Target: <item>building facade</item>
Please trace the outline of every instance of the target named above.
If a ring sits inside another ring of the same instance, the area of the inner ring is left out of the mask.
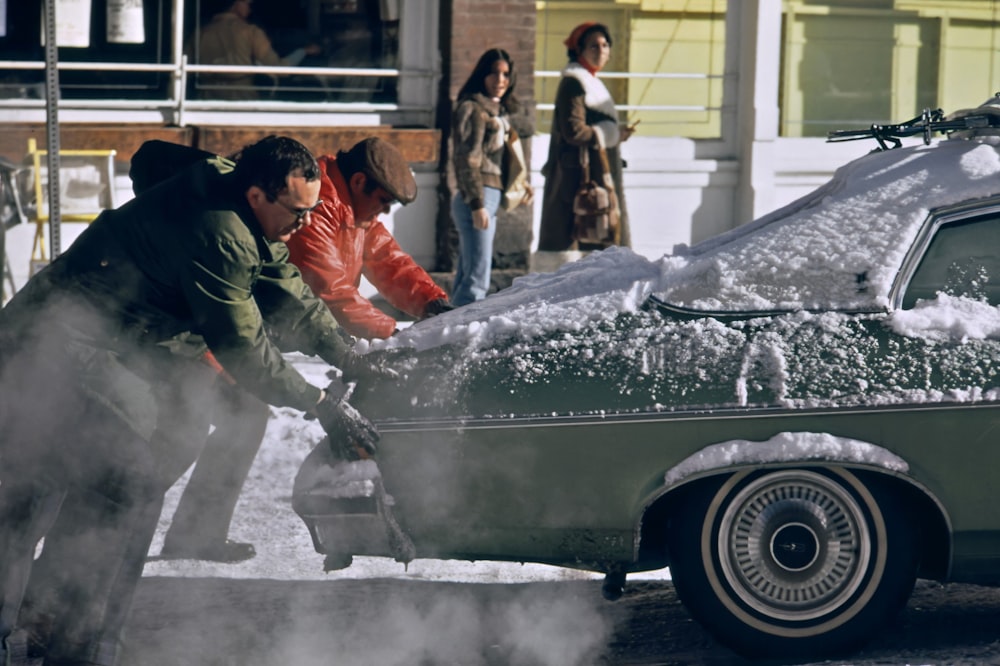
[[[640,120],[639,131],[624,147],[626,192],[633,228],[633,250],[652,258],[731,229],[788,203],[827,180],[837,167],[875,147],[871,142],[825,143],[827,131],[907,120],[927,108],[957,109],[977,105],[997,91],[999,0],[339,0],[253,0],[251,19],[261,24],[281,57],[310,42],[323,48],[296,65],[259,66],[204,62],[197,37],[229,3],[225,0],[50,0],[40,3],[0,2],[0,156],[21,163],[30,137],[45,148],[46,80],[42,6],[54,3],[58,53],[60,148],[115,150],[121,195],[128,197],[127,160],[145,138],[165,138],[226,154],[267,133],[292,133],[320,154],[335,151],[368,134],[382,134],[399,145],[413,165],[421,191],[417,202],[389,215],[397,239],[426,267],[447,276],[454,262],[454,233],[447,215],[452,188],[448,159],[451,111],[455,95],[482,51],[499,45],[511,52],[519,68],[518,95],[535,110],[536,132],[529,143],[535,189],[540,193],[555,86],[566,57],[562,40],[579,20],[607,23],[615,40],[612,62],[603,74],[625,121]],[[495,262],[500,287],[528,266],[542,202],[502,218]],[[8,231],[8,254],[19,280],[28,272],[28,258],[18,244],[28,232],[16,226]],[[226,87],[226,76],[244,83]]]

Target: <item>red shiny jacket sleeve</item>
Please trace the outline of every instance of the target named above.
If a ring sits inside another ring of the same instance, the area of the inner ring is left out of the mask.
[[[446,299],[447,295],[417,263],[399,245],[380,221],[375,221],[365,232],[363,274],[392,306],[414,317],[422,317],[429,302],[439,299]]]
[[[380,222],[376,222],[367,230],[356,227],[347,195],[347,187],[332,156],[324,156],[319,159],[322,173],[320,197],[324,203],[311,215],[311,225],[299,230],[288,242],[291,261],[299,268],[305,281],[319,298],[323,300],[339,323],[352,335],[367,338],[387,338],[396,330],[396,320],[378,309],[358,291],[362,272],[393,306],[413,316],[422,316],[427,302],[447,296],[431,280],[429,276],[402,250]]]

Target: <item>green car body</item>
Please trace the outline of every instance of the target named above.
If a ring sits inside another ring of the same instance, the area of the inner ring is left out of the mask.
[[[995,147],[970,143],[932,148],[864,158],[831,186],[746,230],[692,251],[682,262],[643,268],[658,289],[634,289],[636,305],[539,329],[513,326],[489,337],[476,333],[476,310],[458,311],[413,326],[412,340],[430,327],[470,330],[467,339],[408,349],[406,336],[379,352],[404,372],[400,381],[360,388],[351,402],[378,424],[382,435],[377,457],[380,480],[392,498],[391,512],[419,557],[540,562],[607,573],[606,596],[619,595],[627,573],[669,566],[681,601],[721,640],[744,654],[771,656],[819,655],[847,651],[869,637],[904,605],[916,578],[992,584],[1000,581],[1000,475],[1000,332],[972,335],[929,320],[943,312],[995,312],[1000,295],[1000,183],[972,182],[967,190],[934,191],[918,181],[928,164],[980,173],[969,164],[1000,162]],[[866,239],[853,230],[842,235],[857,251],[832,237],[829,252],[815,251],[788,273],[747,262],[753,251],[779,267],[781,235],[809,248],[803,225],[824,217],[862,229],[864,199],[843,184],[867,180],[877,189],[913,182],[900,196],[902,214]],[[400,555],[384,532],[374,504],[334,500],[301,510],[330,566],[343,565],[354,555]],[[563,307],[522,288],[517,312]],[[743,280],[725,279],[727,265]],[[780,275],[766,285],[759,275]]]

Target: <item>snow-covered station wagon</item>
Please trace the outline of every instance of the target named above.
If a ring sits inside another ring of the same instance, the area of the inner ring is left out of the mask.
[[[408,557],[534,561],[606,573],[605,592],[612,599],[621,594],[628,573],[669,566],[679,596],[690,612],[722,642],[747,655],[813,656],[854,648],[879,629],[906,603],[916,578],[991,584],[1000,581],[1000,152],[996,135],[951,136],[928,144],[871,153],[841,168],[825,186],[770,215],[652,263],[626,249],[608,249],[553,272],[524,277],[491,298],[417,324],[370,350],[406,370],[400,381],[359,388],[353,401],[383,432],[376,464],[364,460],[349,475],[334,473],[324,452],[314,452],[301,470],[295,498],[328,567],[348,566],[352,555],[387,555],[406,560]],[[412,548],[401,558],[393,526],[412,540]]]

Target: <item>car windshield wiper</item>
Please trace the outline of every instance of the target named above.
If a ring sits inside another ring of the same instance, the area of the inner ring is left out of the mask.
[[[655,311],[674,319],[693,320],[711,318],[724,321],[736,321],[753,319],[761,317],[772,317],[795,312],[805,312],[816,313],[833,312],[858,315],[875,314],[883,314],[886,310],[836,307],[792,308],[779,308],[763,310],[701,310],[671,303],[663,300],[654,294],[650,294],[643,302],[639,308],[645,311]]]
[[[992,127],[1000,127],[1000,115],[993,113],[974,113],[945,121],[942,109],[924,109],[921,115],[902,123],[885,125],[873,124],[868,129],[852,130],[835,130],[829,132],[827,142],[840,142],[874,138],[879,144],[878,150],[882,151],[900,147],[902,137],[922,135],[924,145],[929,144],[933,133],[977,129]]]
[[[728,320],[735,320],[750,319],[761,316],[772,315],[780,311],[748,311],[700,310],[670,303],[661,299],[651,293],[642,304],[641,309],[648,311],[654,310],[671,317],[675,319],[690,320],[709,318]]]

